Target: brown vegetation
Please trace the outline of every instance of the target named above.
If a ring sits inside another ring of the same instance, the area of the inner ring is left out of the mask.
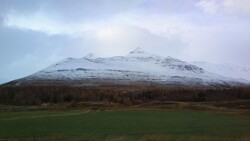
[[[244,100],[250,100],[250,88],[231,88],[215,89],[193,88],[177,88],[155,87],[151,88],[139,87],[85,87],[63,86],[2,86],[0,89],[0,105],[40,105],[46,103],[51,103],[58,104],[62,103],[85,102],[91,101],[92,102],[103,102],[107,104],[115,103],[120,104],[127,106],[138,105],[145,103],[149,103],[155,101],[164,101],[187,102],[210,102]],[[224,106],[227,106],[226,103],[224,103]]]

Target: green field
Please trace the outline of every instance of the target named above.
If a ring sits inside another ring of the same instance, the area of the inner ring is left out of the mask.
[[[134,140],[161,139],[165,140],[169,139],[182,140],[191,139],[198,140],[202,139],[206,140],[223,138],[224,139],[249,139],[250,131],[250,115],[244,115],[232,113],[200,112],[196,111],[160,110],[124,110],[102,111],[41,111],[19,112],[0,112],[0,139],[12,139],[16,140],[20,139],[34,139],[39,140],[43,139],[45,140],[49,139],[70,140],[81,140],[85,139],[92,140],[110,140],[114,139],[125,140]]]

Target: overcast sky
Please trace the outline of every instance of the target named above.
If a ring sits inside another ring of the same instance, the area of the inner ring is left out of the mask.
[[[229,63],[249,66],[250,60],[250,0],[0,0],[0,83],[8,81],[28,75],[40,70],[66,57],[82,57],[89,53],[93,53],[97,56],[101,57],[127,54],[138,46],[152,53],[164,56],[170,56],[187,61],[204,61],[218,63]]]

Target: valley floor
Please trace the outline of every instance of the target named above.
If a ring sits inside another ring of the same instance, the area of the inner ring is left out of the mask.
[[[187,140],[194,141],[208,141],[212,140],[217,141],[231,141],[235,140],[244,141],[250,140],[250,115],[248,112],[239,110],[234,112],[226,111],[210,110],[200,111],[188,109],[177,110],[175,109],[154,109],[139,105],[138,107],[128,108],[95,109],[97,110],[89,109],[59,109],[55,108],[49,109],[34,108],[29,111],[23,107],[6,109],[2,108],[0,115],[0,140],[10,141],[11,140],[60,140],[103,140],[108,141],[113,140],[128,141],[141,140],[139,141],[170,140],[182,141]],[[142,108],[137,108],[141,106]]]

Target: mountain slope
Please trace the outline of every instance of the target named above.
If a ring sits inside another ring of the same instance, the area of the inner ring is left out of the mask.
[[[140,48],[136,48],[136,49],[125,56],[119,56],[104,58],[97,58],[92,55],[88,55],[82,58],[68,58],[61,61],[43,70],[22,79],[11,82],[11,84],[21,85],[24,84],[46,84],[50,83],[54,84],[65,83],[75,85],[154,85],[177,86],[186,86],[219,87],[221,86],[226,87],[244,85],[245,82],[240,80],[225,77],[215,74],[211,73],[207,71],[202,68],[174,58],[170,57],[165,58],[149,53],[145,51]]]
[[[228,64],[217,64],[205,62],[192,62],[192,64],[196,64],[195,65],[203,68],[210,72],[215,73],[220,75],[224,75],[233,78],[240,78],[245,79],[250,81],[250,67],[247,67]]]

